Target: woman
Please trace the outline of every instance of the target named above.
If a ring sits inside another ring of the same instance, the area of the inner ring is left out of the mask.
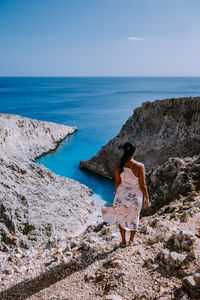
[[[133,158],[135,154],[135,145],[127,141],[123,146],[124,153],[121,158],[120,162],[117,163],[115,171],[115,196],[113,204],[113,208],[103,208],[102,211],[104,220],[109,223],[118,223],[121,235],[122,241],[121,246],[126,248],[126,230],[130,231],[130,236],[128,244],[130,246],[134,245],[134,237],[139,224],[139,219],[140,213],[142,206],[143,194],[144,196],[144,202],[145,206],[148,206],[149,200],[147,188],[145,180],[145,168],[143,164],[136,161]]]

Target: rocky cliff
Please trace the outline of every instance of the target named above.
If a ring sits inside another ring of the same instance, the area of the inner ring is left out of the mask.
[[[42,165],[35,162],[35,158],[54,150],[59,144],[68,134],[72,134],[77,128],[25,118],[17,115],[0,114],[0,143],[1,147],[0,154],[0,250],[7,251],[13,247],[21,247],[28,248],[32,246],[44,244],[53,244],[72,235],[85,225],[89,213],[93,211],[93,204],[89,197],[91,190],[85,186],[73,180],[58,176]]]
[[[172,202],[170,212],[176,211],[176,210],[181,204],[181,200],[184,199],[189,202],[193,201],[194,197],[198,196],[200,192],[200,156],[195,156],[193,157],[181,158],[173,157],[175,158],[170,158],[162,165],[155,168],[147,174],[147,182],[149,194],[150,195],[151,207],[143,210],[143,215],[148,215],[157,212],[160,208],[160,212],[164,212],[165,210],[164,206]],[[182,218],[183,220],[187,218],[190,212],[191,211],[182,210]],[[166,212],[168,209],[166,207]]]
[[[170,157],[184,157],[196,155],[200,154],[200,97],[191,97],[187,98],[183,98],[160,100],[152,102],[144,102],[141,107],[135,109],[133,115],[130,117],[122,128],[119,134],[106,145],[93,157],[88,161],[80,161],[80,168],[87,169],[106,177],[114,178],[114,170],[116,163],[122,155],[122,151],[118,147],[127,141],[134,141],[137,149],[136,152],[135,159],[145,164],[147,170],[149,171],[156,166],[160,165],[167,161]]]
[[[88,212],[92,207],[88,197],[89,192],[87,188],[71,180],[56,175],[42,165],[34,163],[34,155],[39,156],[41,151],[40,147],[33,156],[23,156],[22,143],[14,153],[5,147],[7,134],[3,142],[0,157],[1,200],[0,215],[0,245],[5,252],[0,252],[0,299],[42,299],[47,300],[52,299],[59,300],[68,298],[73,300],[82,299],[94,300],[109,299],[123,300],[136,299],[200,299],[200,180],[200,158],[198,154],[192,157],[175,157],[167,159],[164,163],[154,167],[147,173],[147,181],[152,205],[140,219],[140,225],[136,235],[135,246],[120,248],[120,235],[117,225],[108,226],[99,215],[98,223],[89,226],[80,234],[72,238],[70,230],[76,230],[74,224],[79,227],[84,224]],[[49,134],[54,131],[53,124],[42,122],[37,125],[51,128]],[[27,249],[30,245],[37,245],[41,240],[47,242],[47,247],[31,247]],[[66,242],[65,246],[54,243],[63,239],[63,234]],[[56,141],[52,142],[50,137],[45,138],[56,147]],[[198,135],[199,123],[194,119]],[[12,130],[8,132],[14,135],[16,124]],[[59,131],[66,130],[66,127],[62,127],[58,126]],[[28,130],[24,142],[30,138]],[[27,128],[30,120],[24,118]],[[66,220],[66,206],[68,210],[68,217]],[[47,152],[48,147],[41,150]],[[31,136],[35,134],[33,129]],[[37,146],[33,143],[32,148]],[[36,137],[37,144],[40,144]]]

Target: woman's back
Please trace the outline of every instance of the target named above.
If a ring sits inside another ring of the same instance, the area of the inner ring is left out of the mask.
[[[139,186],[139,177],[135,176],[131,168],[129,167],[125,167],[124,166],[122,174],[121,172],[120,174],[121,182],[123,185],[130,186],[134,187]]]

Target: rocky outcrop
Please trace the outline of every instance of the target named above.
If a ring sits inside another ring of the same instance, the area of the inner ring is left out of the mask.
[[[194,254],[195,252],[193,248],[194,241],[196,240],[195,236],[190,232],[186,230],[182,230],[172,234],[169,236],[166,244],[172,251],[166,248],[167,249],[162,249],[158,254],[157,258],[161,265],[161,266],[165,268],[167,272],[174,270],[176,270],[181,267],[186,260],[191,260],[191,258],[195,259],[197,258]]]
[[[80,168],[87,169],[106,177],[114,178],[114,170],[116,163],[122,155],[122,151],[118,147],[127,141],[133,141],[136,145],[137,150],[136,151],[135,159],[145,164],[147,170],[149,171],[156,166],[160,165],[167,161],[170,157],[184,157],[198,155],[200,152],[200,97],[191,97],[185,98],[159,100],[152,102],[144,102],[141,107],[135,109],[133,115],[130,117],[122,128],[119,134],[106,145],[92,158],[88,161],[80,161]]]
[[[155,168],[147,174],[147,184],[150,197],[151,205],[148,209],[143,210],[143,214],[150,214],[155,213],[159,209],[169,203],[182,198],[192,201],[195,196],[200,192],[200,156],[195,156],[193,157],[181,158],[173,157],[175,158],[170,158],[162,165]],[[185,221],[188,216],[189,216],[189,212],[183,211],[182,216],[182,221]],[[174,210],[176,209],[177,203],[174,203]],[[164,213],[164,207],[162,211]]]
[[[0,250],[7,251],[11,248],[21,247],[26,248],[33,246],[54,244],[71,236],[84,227],[87,221],[88,216],[93,210],[93,204],[89,196],[92,192],[89,188],[73,180],[58,176],[42,165],[34,161],[37,157],[54,150],[65,137],[78,129],[75,127],[71,127],[48,122],[39,121],[14,115],[0,114],[0,143],[1,147],[0,154]]]
[[[20,116],[8,114],[0,114],[0,141],[1,149],[5,149],[13,155],[25,157],[34,160],[40,156],[55,150],[61,141],[68,135],[74,133],[77,129],[77,127],[72,127],[58,124],[50,122],[39,121],[34,119],[31,119]]]

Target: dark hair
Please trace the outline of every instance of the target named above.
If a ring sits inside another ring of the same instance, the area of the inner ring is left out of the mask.
[[[134,153],[136,148],[134,144],[135,143],[127,142],[123,145],[123,147],[124,153],[121,158],[119,166],[120,172],[120,174],[123,170],[125,164],[128,160]]]

